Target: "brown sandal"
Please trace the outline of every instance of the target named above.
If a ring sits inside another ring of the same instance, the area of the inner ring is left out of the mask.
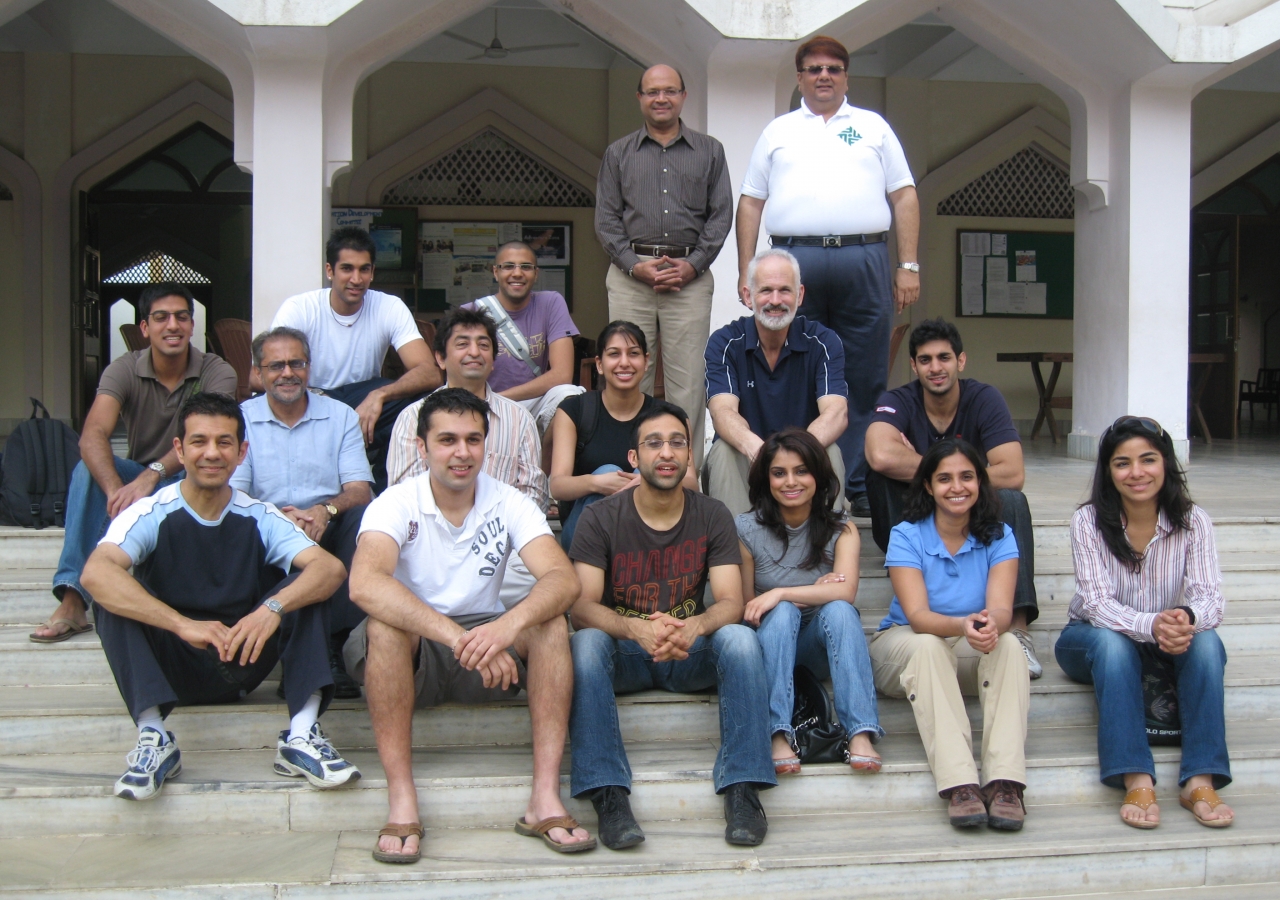
[[[371,855],[376,861],[393,864],[413,864],[421,859],[421,842],[423,835],[423,830],[420,823],[414,823],[388,823],[379,831],[379,839],[383,836],[392,836],[401,840],[401,849],[403,849],[405,841],[409,836],[416,836],[419,840],[418,850],[412,854],[400,853],[393,853],[380,850],[376,843]]]
[[[1201,825],[1212,828],[1222,828],[1230,826],[1234,818],[1222,819],[1205,819],[1195,812],[1195,804],[1202,801],[1207,803],[1212,811],[1225,804],[1211,786],[1202,786],[1192,790],[1189,798],[1179,797],[1180,805],[1191,812],[1196,819]]]
[[[559,843],[550,838],[549,831],[558,827],[570,832],[579,827],[579,823],[572,817],[567,815],[545,819],[531,825],[522,817],[516,821],[514,831],[521,836],[540,837],[546,845],[558,853],[573,853],[594,850],[598,843],[594,838],[574,843]]]
[[[1128,790],[1121,805],[1132,805],[1141,809],[1146,813],[1150,806],[1156,803],[1156,795],[1153,788],[1139,787]],[[1154,829],[1158,826],[1159,822],[1150,822],[1144,819],[1137,821],[1125,819],[1122,815],[1121,819],[1123,823],[1131,827],[1146,830]]]

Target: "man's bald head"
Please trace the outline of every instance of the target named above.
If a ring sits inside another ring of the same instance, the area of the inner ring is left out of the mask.
[[[647,69],[643,72],[637,88],[638,93],[642,93],[647,89],[655,87],[665,87],[667,84],[655,84],[654,82],[660,80],[665,82],[673,79],[682,93],[685,89],[682,75],[673,67],[663,64],[657,64]],[[646,85],[646,81],[651,82]]]
[[[669,133],[674,128],[678,128],[678,123],[686,95],[682,76],[674,67],[660,64],[651,67],[644,72],[639,82],[637,95],[642,115],[649,130]]]

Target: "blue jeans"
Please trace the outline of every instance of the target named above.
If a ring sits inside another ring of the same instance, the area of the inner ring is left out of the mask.
[[[877,704],[869,653],[858,610],[848,602],[834,601],[820,606],[815,614],[803,625],[800,607],[783,600],[764,617],[757,633],[761,645],[769,691],[770,734],[784,733],[792,740],[792,716],[794,704],[794,669],[797,664],[804,665],[820,679],[832,678],[837,717],[851,735],[867,732],[876,743],[885,733],[878,723]]]
[[[618,786],[631,790],[631,773],[620,730],[615,695],[655,688],[683,694],[716,686],[719,692],[720,732],[721,742],[712,773],[717,794],[734,784],[746,782],[765,787],[776,785],[767,722],[767,687],[759,643],[752,630],[742,625],[726,625],[709,636],[698,636],[684,660],[655,662],[636,641],[615,639],[597,628],[576,631],[571,639],[574,668],[574,690],[570,722],[572,757],[571,795],[578,797],[604,786]]]
[[[110,520],[107,511],[107,498],[90,473],[84,463],[80,461],[73,471],[68,490],[64,543],[52,587],[55,597],[61,600],[65,588],[69,587],[77,591],[83,598],[90,600],[80,582],[80,576],[88,557],[107,530]],[[113,457],[117,473],[125,484],[132,482],[145,470],[145,466],[132,460]],[[157,490],[178,480],[186,474],[181,470],[177,475],[162,480],[157,486]]]
[[[1125,773],[1147,773],[1155,780],[1154,763],[1145,732],[1145,709],[1141,679],[1141,666],[1137,643],[1124,634],[1079,621],[1069,623],[1056,643],[1055,654],[1059,665],[1073,681],[1094,685],[1098,708],[1098,747],[1102,783],[1122,788]],[[1216,630],[1195,633],[1188,651],[1174,656],[1155,650],[1173,663],[1182,725],[1182,751],[1179,785],[1196,775],[1212,775],[1215,789],[1232,782],[1225,736],[1224,673],[1227,656]]]
[[[604,498],[606,495],[591,493],[571,501],[573,506],[568,516],[562,524],[561,539],[562,548],[567,552],[571,549],[573,537],[579,520],[586,507]],[[618,465],[606,464],[597,468],[590,474],[597,475],[622,470]]]

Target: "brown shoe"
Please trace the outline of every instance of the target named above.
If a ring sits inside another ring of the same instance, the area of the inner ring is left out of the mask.
[[[950,824],[956,827],[977,827],[987,824],[988,820],[987,808],[975,783],[953,787],[949,800],[949,810]]]
[[[1009,780],[995,780],[987,785],[983,790],[988,806],[988,824],[992,829],[1015,831],[1022,829],[1026,813],[1022,786]]]

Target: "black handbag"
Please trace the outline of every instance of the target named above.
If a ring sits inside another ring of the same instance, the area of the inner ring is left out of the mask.
[[[804,764],[838,762],[845,762],[849,737],[847,730],[835,720],[833,701],[820,680],[805,666],[797,666],[793,672],[794,698],[792,724],[798,759]]]
[[[1139,643],[1138,647],[1142,670],[1142,685],[1146,732],[1149,745],[1157,746],[1181,745],[1182,732],[1176,685],[1176,675],[1173,663],[1159,652],[1155,644]]]

